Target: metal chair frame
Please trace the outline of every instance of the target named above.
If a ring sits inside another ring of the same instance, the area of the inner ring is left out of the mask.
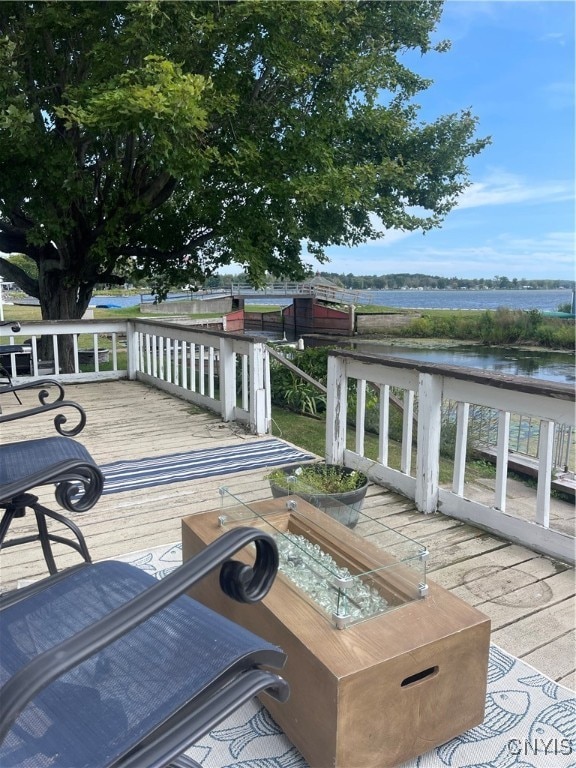
[[[0,764],[16,757],[24,764],[69,768],[77,744],[82,744],[82,727],[58,686],[75,679],[83,662],[89,663],[89,681],[78,687],[79,710],[97,713],[115,678],[110,666],[116,657],[127,683],[115,687],[114,700],[119,712],[146,713],[145,724],[133,726],[125,717],[105,718],[89,715],[91,744],[98,745],[98,768],[198,768],[198,763],[182,754],[239,707],[263,691],[284,702],[290,693],[285,679],[261,666],[282,668],[286,655],[278,648],[184,595],[190,587],[219,568],[219,586],[231,599],[252,605],[267,595],[278,570],[278,551],[272,536],[256,528],[237,527],[226,532],[199,553],[159,581],[132,565],[110,562],[79,565],[0,598],[0,660],[7,683],[0,689]],[[147,697],[150,672],[164,676],[168,668],[173,679],[165,679],[162,702],[152,707]],[[85,605],[102,591],[96,612],[105,614],[88,623],[67,604]],[[252,564],[231,557],[249,544],[255,546]],[[184,649],[187,663],[171,665],[169,648]],[[42,641],[38,651],[26,627],[36,626]],[[143,585],[124,598],[124,580]],[[221,649],[207,664],[204,654],[215,646]],[[38,723],[48,722],[43,735],[38,733]],[[67,618],[62,623],[57,619],[60,613]]]
[[[0,414],[0,424],[57,410],[53,422],[58,436],[0,445],[0,460],[18,465],[18,460],[29,469],[15,472],[13,477],[0,465],[0,507],[5,510],[0,523],[0,550],[34,541],[40,542],[49,574],[55,574],[57,569],[52,548],[53,543],[64,544],[78,552],[87,563],[91,561],[85,539],[77,525],[59,512],[48,509],[31,491],[35,488],[50,484],[55,484],[55,497],[58,505],[71,512],[80,513],[91,509],[101,496],[104,482],[102,473],[87,450],[79,443],[71,438],[79,434],[86,424],[86,414],[79,404],[65,399],[64,389],[60,383],[51,379],[41,379],[29,383],[4,387],[0,393],[17,392],[32,389],[37,390],[40,405],[11,413]],[[5,540],[14,519],[24,517],[27,509],[31,509],[36,516],[37,533]],[[61,523],[71,531],[73,537],[65,537],[49,532],[47,518]],[[63,410],[72,410],[78,422],[70,426]]]

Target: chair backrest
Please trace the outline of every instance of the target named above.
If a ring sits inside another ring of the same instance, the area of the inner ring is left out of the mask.
[[[231,595],[244,594],[245,601],[255,602],[268,592],[277,571],[277,552],[273,539],[258,529],[238,528],[227,533],[160,582],[134,566],[112,561],[71,569],[0,602],[0,679],[9,681],[0,690],[0,765],[68,766],[130,766],[165,765],[257,693],[265,691],[284,701],[289,691],[284,679],[260,666],[282,667],[286,655],[277,647],[181,593],[211,571],[229,561],[230,555],[252,542],[256,542],[256,559],[252,569],[242,566],[242,585],[233,586],[221,578],[222,587]],[[231,579],[236,579],[241,571],[226,569]],[[124,763],[115,762],[129,753],[133,756]]]
[[[59,505],[71,512],[83,512],[91,509],[101,496],[104,482],[104,476],[89,452],[81,443],[68,437],[54,436],[4,444],[0,446],[0,505],[7,503],[16,497],[42,485],[55,484],[55,494]]]

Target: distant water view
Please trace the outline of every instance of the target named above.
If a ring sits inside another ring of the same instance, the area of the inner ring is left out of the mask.
[[[565,288],[556,290],[485,290],[479,291],[453,290],[377,290],[363,292],[368,304],[403,308],[426,309],[448,309],[493,310],[502,307],[523,310],[556,311],[561,304],[570,303],[573,293]]]
[[[573,355],[563,352],[526,350],[520,348],[488,347],[463,343],[456,346],[432,346],[423,341],[421,345],[413,346],[407,344],[370,341],[359,341],[349,344],[354,351],[377,356],[407,358],[422,362],[478,368],[496,371],[510,375],[529,376],[535,378],[564,383],[574,383],[576,379]]]
[[[460,309],[479,310],[488,309],[493,310],[502,307],[525,310],[536,309],[540,311],[556,311],[559,305],[569,303],[572,297],[571,289],[556,289],[554,290],[485,290],[481,291],[451,290],[377,290],[361,292],[363,301],[369,304],[402,308],[427,309]],[[130,296],[95,296],[91,303],[96,306],[115,305],[125,307],[140,304],[140,294]],[[291,299],[283,299],[276,296],[258,299],[247,299],[248,304],[275,304],[283,306],[291,303]]]

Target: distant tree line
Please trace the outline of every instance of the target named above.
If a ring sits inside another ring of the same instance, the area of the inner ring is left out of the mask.
[[[492,278],[468,278],[432,276],[431,275],[402,273],[392,274],[358,276],[350,273],[345,275],[325,272],[321,275],[348,288],[361,290],[366,289],[384,290],[420,288],[427,289],[516,289],[520,290],[531,289],[543,289],[574,288],[574,282],[567,280],[511,278],[497,275]]]
[[[511,278],[496,275],[492,278],[468,278],[432,276],[431,275],[402,273],[377,275],[365,275],[341,274],[329,272],[318,272],[316,276],[321,276],[345,288],[357,290],[378,290],[409,289],[468,289],[472,290],[493,289],[515,289],[520,290],[533,289],[552,289],[567,288],[574,289],[575,282],[567,280]],[[209,278],[205,283],[205,287],[210,288],[229,286],[233,283],[246,282],[248,277],[242,273],[235,275],[216,275]],[[273,282],[277,278],[271,277],[269,281]]]
[[[432,276],[418,273],[414,274],[404,273],[378,275],[365,275],[341,274],[329,272],[318,272],[315,276],[321,276],[342,287],[355,290],[369,290],[418,289],[467,289],[471,290],[494,289],[513,289],[522,290],[576,288],[576,283],[568,280],[511,278],[496,275],[492,278],[467,278]],[[214,275],[201,282],[191,285],[192,289],[229,287],[234,283],[246,283],[250,282],[246,272],[236,274]],[[29,258],[21,254],[12,254],[6,259],[31,277],[36,279],[38,272],[37,265]],[[142,289],[147,288],[148,279],[135,280],[132,276],[129,281],[133,286]],[[284,278],[271,275],[268,282],[281,282]],[[172,290],[181,290],[184,285],[173,285]],[[98,284],[98,289],[109,288],[107,284]],[[314,275],[310,271],[309,278]]]

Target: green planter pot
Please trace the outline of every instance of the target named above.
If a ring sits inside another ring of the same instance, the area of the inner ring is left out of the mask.
[[[326,513],[334,519],[350,528],[354,528],[358,521],[360,512],[368,487],[368,478],[363,474],[364,483],[358,488],[340,493],[325,493],[319,490],[309,491],[300,490],[296,487],[290,490],[269,479],[272,494],[274,498],[291,495],[299,497]],[[293,465],[282,468],[282,473],[289,477],[302,465]],[[355,470],[335,465],[326,465],[330,467],[335,467],[344,475],[350,475]]]

